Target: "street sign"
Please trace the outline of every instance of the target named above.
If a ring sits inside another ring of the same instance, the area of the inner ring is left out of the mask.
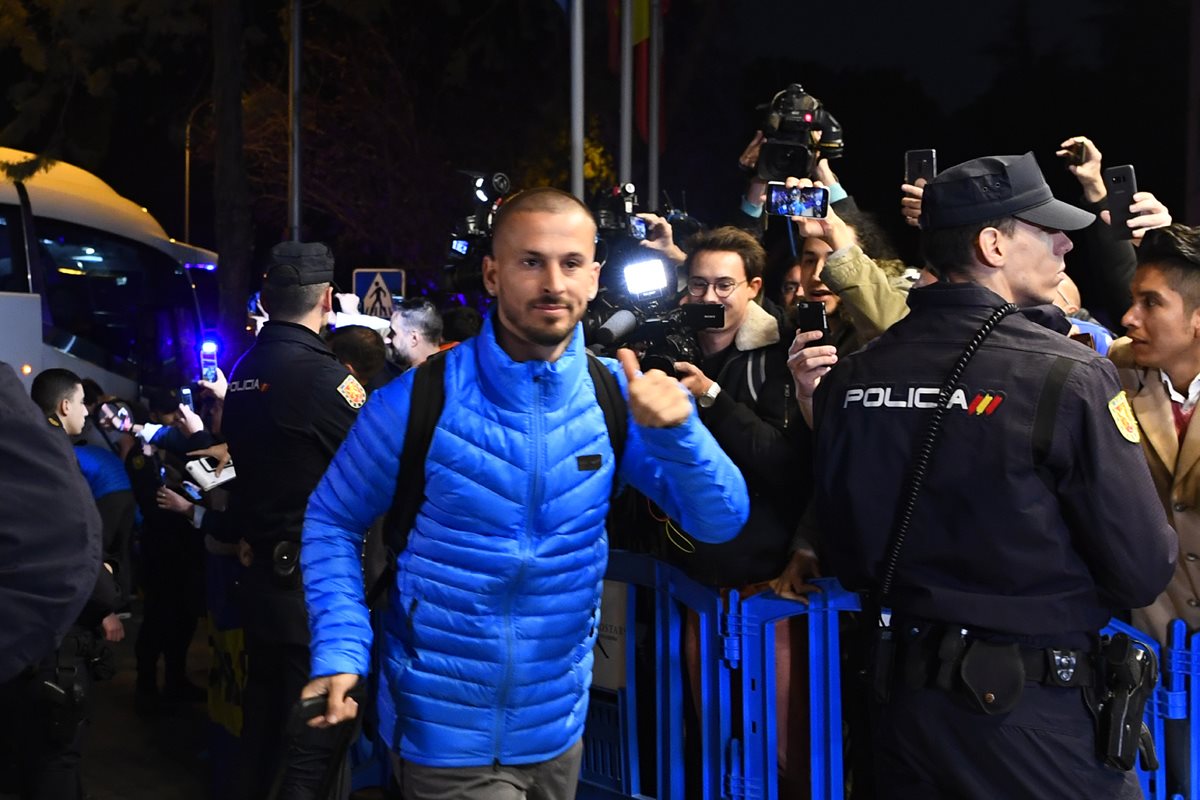
[[[362,313],[390,320],[393,310],[392,295],[405,296],[405,269],[358,269],[353,271],[353,281],[354,293],[360,298]]]

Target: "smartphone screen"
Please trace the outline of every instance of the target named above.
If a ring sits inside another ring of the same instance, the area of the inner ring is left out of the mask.
[[[647,230],[646,221],[639,217],[630,217],[628,222],[629,232],[632,237],[637,240],[644,240],[647,235]]]
[[[1133,196],[1137,191],[1135,172],[1132,165],[1121,165],[1103,169],[1104,182],[1107,192],[1106,205],[1110,213],[1110,226],[1113,236],[1118,239],[1132,239],[1132,231],[1127,224],[1132,215],[1128,209],[1133,202]]]
[[[217,349],[215,343],[207,342],[201,347],[200,361],[203,381],[214,382],[217,380]]]
[[[195,410],[192,393],[190,387],[180,387],[180,397],[181,403],[193,411]]]
[[[810,346],[829,344],[829,328],[824,303],[800,301],[796,303],[795,314],[798,329],[802,331],[809,331],[818,330],[822,331],[822,338],[814,342],[810,342]]]
[[[825,187],[810,187],[794,186],[789,188],[782,182],[769,182],[767,188],[767,199],[765,207],[768,214],[783,216],[796,216],[810,218],[824,218],[828,216],[829,193]]]
[[[937,173],[936,158],[936,150],[931,149],[906,150],[905,157],[905,183],[915,184],[917,180],[923,178],[928,182],[933,180]]]

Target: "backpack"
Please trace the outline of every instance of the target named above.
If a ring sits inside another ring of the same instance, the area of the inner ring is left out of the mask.
[[[445,403],[444,376],[447,350],[430,357],[415,370],[404,445],[392,504],[385,517],[383,532],[388,554],[386,568],[367,593],[367,606],[373,609],[396,577],[398,555],[404,550],[418,511],[424,500],[425,480],[425,464],[434,431]],[[598,402],[602,410],[615,458],[614,479],[614,495],[618,484],[618,471],[627,435],[627,405],[616,378],[592,352],[585,351]]]

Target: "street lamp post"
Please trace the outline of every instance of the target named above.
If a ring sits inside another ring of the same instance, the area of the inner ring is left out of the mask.
[[[204,100],[193,107],[189,113],[185,126],[184,202],[183,237],[184,242],[191,242],[190,231],[190,216],[191,152],[191,130],[195,115],[198,110],[209,103],[209,100]]]

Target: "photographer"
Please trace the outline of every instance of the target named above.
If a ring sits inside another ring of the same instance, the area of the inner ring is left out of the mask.
[[[697,333],[703,359],[699,364],[676,362],[675,370],[700,407],[700,419],[743,474],[750,492],[750,517],[735,539],[718,545],[685,540],[686,549],[670,548],[668,557],[694,578],[711,586],[738,590],[745,596],[765,590],[791,560],[792,537],[807,500],[811,480],[806,429],[797,417],[786,362],[786,348],[777,319],[755,301],[761,290],[765,253],[753,236],[736,228],[726,227],[699,234],[688,241],[686,303],[715,303],[724,306],[725,326]],[[801,731],[788,731],[805,717],[802,658],[794,658],[803,640],[793,622],[783,621],[776,628],[776,660],[777,734],[780,752],[779,767],[786,781],[802,781],[807,769],[806,742]],[[691,615],[687,631],[687,651],[696,692],[698,660],[696,618]],[[814,575],[815,559],[804,550],[796,556],[808,565],[803,574]]]

